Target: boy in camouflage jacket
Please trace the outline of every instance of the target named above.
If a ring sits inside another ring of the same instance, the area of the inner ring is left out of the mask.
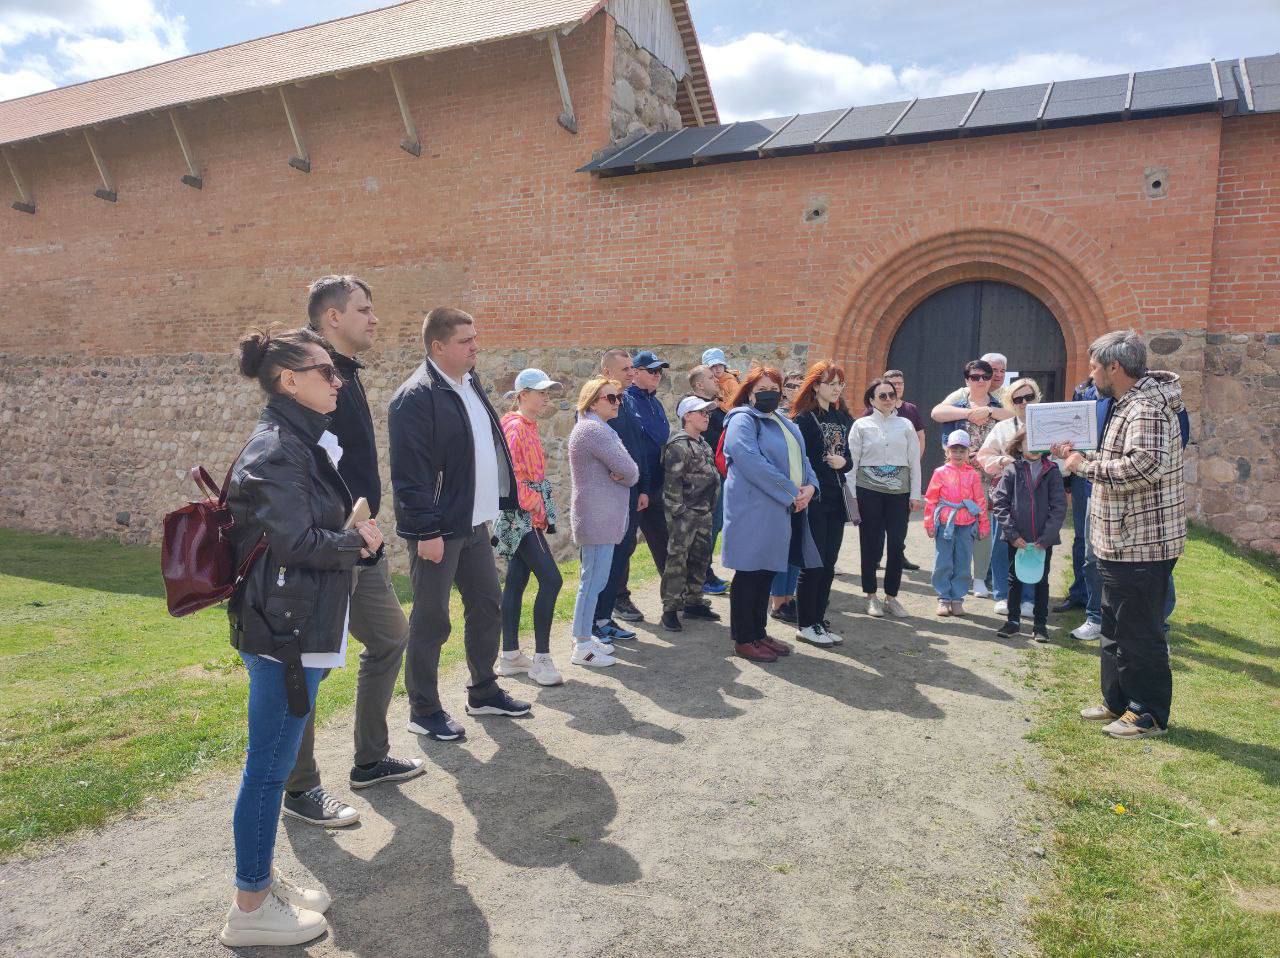
[[[682,631],[679,612],[690,618],[718,620],[720,615],[711,610],[702,590],[711,556],[713,513],[720,480],[712,449],[702,437],[709,425],[709,413],[716,403],[690,395],[679,402],[677,413],[682,429],[676,432],[663,448],[664,479],[663,501],[669,532],[668,557],[661,583],[663,610],[662,625],[669,631]]]

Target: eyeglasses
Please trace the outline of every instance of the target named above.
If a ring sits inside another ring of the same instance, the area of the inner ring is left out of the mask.
[[[875,399],[884,401],[885,400],[892,400],[896,399],[896,393],[876,393],[874,396]]]
[[[800,383],[794,382],[785,383],[783,388],[787,390],[793,390],[799,388]]]
[[[989,381],[993,378],[991,374],[984,374],[976,373],[974,374],[968,374],[966,378],[970,381],[974,382]]]
[[[599,398],[609,401],[611,404],[615,405],[619,404],[621,397],[619,393],[610,393],[608,394],[602,394]]]
[[[1017,405],[1029,403],[1034,400],[1034,394],[1023,394],[1012,398],[1012,402]]]
[[[301,373],[309,371],[319,371],[326,381],[331,385],[341,386],[344,381],[332,363],[319,363],[295,368],[289,367],[285,367],[296,373]],[[276,374],[278,379],[280,374]]]

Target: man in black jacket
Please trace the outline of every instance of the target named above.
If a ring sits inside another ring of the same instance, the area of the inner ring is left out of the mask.
[[[398,535],[409,542],[414,602],[410,618],[406,676],[411,708],[408,730],[443,742],[462,738],[465,730],[443,709],[438,692],[439,653],[451,630],[449,603],[451,589],[456,583],[464,606],[464,644],[471,679],[466,710],[471,715],[524,715],[531,705],[514,699],[497,686],[494,668],[499,649],[501,595],[488,523],[497,519],[500,511],[517,509],[516,483],[510,455],[498,418],[474,372],[477,350],[475,320],[463,310],[444,307],[429,312],[422,328],[427,360],[396,390],[389,412],[391,470]]]
[[[390,756],[387,714],[400,670],[408,634],[408,624],[392,585],[385,554],[374,566],[354,568],[348,609],[350,633],[364,646],[360,656],[354,724],[355,756],[349,779],[352,788],[361,789],[383,782],[407,780],[424,772],[421,758],[402,759]],[[366,498],[372,518],[378,515],[381,489],[373,422],[359,371],[363,366],[355,356],[373,347],[378,320],[373,311],[370,286],[354,276],[328,275],[316,280],[309,289],[308,320],[312,329],[326,337],[333,349],[333,361],[346,385],[338,391],[337,406],[327,426],[342,450],[337,469],[354,499]],[[283,810],[285,815],[324,827],[342,827],[358,822],[359,812],[325,792],[314,753],[314,710],[306,726],[295,767],[286,783]]]

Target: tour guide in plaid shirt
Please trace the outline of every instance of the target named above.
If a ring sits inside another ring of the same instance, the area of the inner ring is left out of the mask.
[[[1142,738],[1166,733],[1171,704],[1172,682],[1168,645],[1162,625],[1171,572],[1185,545],[1186,527],[1182,448],[1178,414],[1184,409],[1179,377],[1170,372],[1148,371],[1146,346],[1133,331],[1116,331],[1099,337],[1090,347],[1090,370],[1100,396],[1113,398],[1097,452],[1073,452],[1068,444],[1055,451],[1065,456],[1064,470],[1094,483],[1089,515],[1090,544],[1097,557],[1102,583],[1101,686],[1103,703],[1080,712],[1085,719],[1109,722],[1104,731],[1116,738]]]

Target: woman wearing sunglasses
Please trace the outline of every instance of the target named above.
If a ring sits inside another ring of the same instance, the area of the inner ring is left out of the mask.
[[[872,414],[855,420],[849,434],[847,459],[852,472],[861,521],[859,529],[862,588],[867,598],[867,613],[874,617],[907,615],[906,611],[897,598],[901,582],[910,512],[922,506],[919,439],[911,422],[897,413],[897,393],[893,383],[878,377],[864,391],[864,405],[871,406]],[[887,549],[884,584],[885,600],[879,599],[877,569]]]
[[[789,564],[787,571],[778,573],[774,578],[771,588],[771,608],[770,615],[777,620],[789,623],[798,623],[797,595],[800,567]],[[778,409],[779,413],[790,415],[793,402],[805,378],[801,373],[784,373],[782,399]]]
[[[608,581],[614,548],[623,540],[627,530],[631,488],[639,480],[639,468],[618,435],[607,423],[618,415],[622,394],[621,382],[599,377],[587,381],[582,387],[577,404],[578,419],[567,442],[572,485],[571,524],[573,540],[580,548],[581,568],[573,619],[574,648],[570,661],[576,665],[599,668],[615,665],[614,646],[592,636],[598,597]]]
[[[293,767],[321,679],[330,669],[345,665],[351,570],[357,563],[374,564],[383,551],[383,538],[374,519],[344,529],[354,503],[336,467],[342,450],[327,429],[342,383],[321,335],[305,328],[291,332],[251,330],[240,342],[240,371],[257,381],[269,398],[249,441],[233,467],[227,502],[235,522],[231,535],[239,565],[262,540],[266,548],[228,605],[232,642],[249,672],[248,745],[243,775],[233,815],[236,892],[219,939],[228,946],[301,944],[321,935],[328,926],[322,913],[331,903],[327,892],[298,888],[274,870],[273,854],[285,780]]]
[[[976,454],[978,467],[991,483],[998,483],[1005,469],[1014,459],[1005,452],[1018,430],[1025,425],[1027,404],[1043,401],[1041,391],[1036,381],[1029,378],[1022,378],[1013,383],[1002,392],[1006,407],[1012,411],[1013,418],[998,422],[988,435]],[[1002,535],[997,518],[993,511],[991,540],[998,544],[991,550],[992,596],[995,602],[995,613],[1001,615],[1008,615],[1007,601],[1009,586],[1008,552],[1003,546]],[[1027,600],[1022,611],[1023,617],[1028,618],[1032,615],[1032,603]]]
[[[964,370],[966,388],[964,392],[954,393],[932,410],[931,418],[942,425],[942,442],[956,428],[963,428],[969,433],[972,449],[980,449],[997,424],[1014,416],[991,391],[996,372],[989,361],[979,359],[968,362]],[[991,537],[975,542],[973,556],[973,594],[983,598],[989,594],[985,583],[992,552],[993,533]],[[989,503],[993,487],[999,477],[999,471],[993,476],[980,469],[984,489]]]

